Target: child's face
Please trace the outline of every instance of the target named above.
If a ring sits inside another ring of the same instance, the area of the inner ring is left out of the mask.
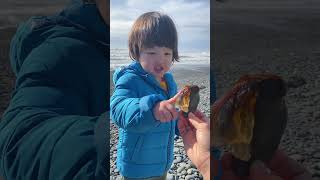
[[[170,68],[172,64],[172,59],[173,53],[172,49],[164,47],[161,47],[155,46],[151,48],[145,48],[141,50],[139,61],[144,70],[150,73],[155,76],[158,81],[160,81],[163,76]]]

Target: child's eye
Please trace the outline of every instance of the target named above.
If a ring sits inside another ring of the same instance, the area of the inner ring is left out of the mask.
[[[171,53],[165,53],[166,56],[171,55]]]
[[[152,55],[156,53],[154,52],[147,52],[147,54],[148,54]]]

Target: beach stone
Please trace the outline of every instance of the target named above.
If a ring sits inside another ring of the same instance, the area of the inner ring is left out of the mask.
[[[176,163],[172,163],[169,171],[175,168],[176,165],[174,164]]]
[[[181,156],[177,156],[174,160],[173,162],[174,164],[182,162],[182,157]]]
[[[185,168],[184,166],[180,166],[177,170],[177,173],[181,173]]]
[[[188,171],[184,170],[180,173],[183,175],[187,175],[187,172]]]
[[[187,169],[191,168],[191,164],[187,164],[185,165],[186,169]]]
[[[198,176],[194,175],[187,175],[185,178],[185,180],[193,180]]]
[[[178,147],[174,147],[174,153],[179,153],[180,149]]]
[[[191,168],[187,170],[187,173],[190,174],[195,174],[193,173],[197,170],[193,168]]]
[[[319,159],[320,159],[320,152],[315,152],[315,154],[313,154],[313,157]]]
[[[179,165],[180,167],[184,166],[182,167],[188,168],[187,165],[187,163],[183,162],[182,161]]]
[[[114,172],[117,173],[120,171],[116,168],[115,170],[114,168]]]
[[[320,162],[319,162],[315,164],[314,169],[319,170],[320,170]]]
[[[291,155],[291,157],[292,158],[298,161],[302,160],[304,158],[299,154],[295,154]]]
[[[175,145],[178,147],[184,147],[184,145],[182,141],[181,142],[177,142]],[[180,150],[180,149],[179,148],[179,150]]]
[[[175,180],[175,179],[174,175],[170,174],[167,174],[167,180]]]

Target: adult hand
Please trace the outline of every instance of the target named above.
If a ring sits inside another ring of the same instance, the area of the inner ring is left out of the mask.
[[[208,118],[206,118],[204,114],[199,111],[194,112],[196,113],[189,113],[187,120],[182,114],[182,111],[180,114],[178,123],[178,127],[183,140],[185,150],[189,158],[202,174],[205,179],[210,179],[210,127]]]
[[[156,119],[162,122],[166,122],[177,119],[178,117],[178,112],[175,107],[174,105],[175,103],[182,94],[182,91],[180,91],[173,97],[171,99],[162,101],[156,104],[153,110],[153,113]]]
[[[226,152],[222,158],[222,163],[223,173],[222,180],[307,180],[312,179],[311,174],[300,164],[289,157],[283,152],[278,149],[270,162],[266,164],[260,161],[254,161],[250,168],[250,172],[249,176],[245,178],[241,178],[235,175],[232,170],[232,155]]]

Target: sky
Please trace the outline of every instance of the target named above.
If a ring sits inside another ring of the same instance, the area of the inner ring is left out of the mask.
[[[210,0],[111,0],[110,13],[110,21],[111,25],[110,30],[110,38],[111,48],[127,48],[128,36],[129,32],[134,21],[142,14],[149,11],[159,11],[168,15],[172,18],[176,25],[178,33],[178,39],[179,51],[190,51],[209,52],[210,46]]]

